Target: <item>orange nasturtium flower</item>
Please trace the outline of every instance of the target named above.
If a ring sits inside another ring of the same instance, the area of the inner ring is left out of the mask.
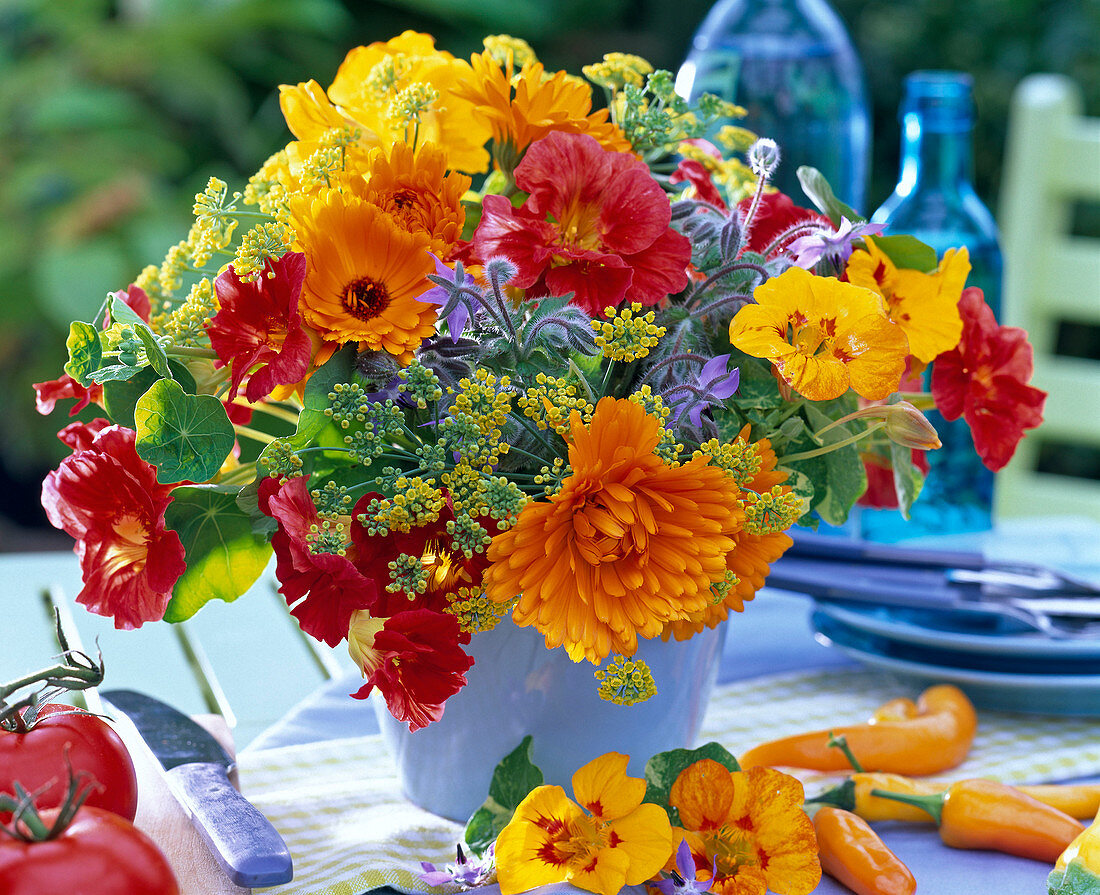
[[[931,362],[937,355],[956,347],[962,334],[962,321],[957,305],[971,267],[967,249],[949,249],[944,255],[937,270],[930,274],[908,269],[899,269],[870,237],[864,236],[867,251],[857,250],[850,257],[846,271],[849,282],[873,290],[882,296],[887,315],[905,331],[911,354],[924,363]]]
[[[821,872],[813,824],[803,809],[804,793],[799,780],[768,767],[755,767],[745,771],[732,772],[713,760],[703,759],[686,768],[677,778],[670,793],[670,803],[678,808],[682,827],[676,829],[688,843],[698,869],[715,875],[710,890],[721,895],[763,895],[769,890],[790,895],[806,895],[820,882]]]
[[[756,288],[754,292],[755,304],[744,306],[730,323],[730,343],[748,355],[770,360],[779,376],[796,392],[816,402],[838,398],[850,388],[862,397],[879,401],[897,390],[909,350],[905,332],[885,316],[878,293],[828,277],[816,276],[801,268],[791,268]]]
[[[669,819],[661,806],[642,802],[647,787],[643,779],[625,776],[629,756],[612,751],[588,763],[573,774],[572,789],[579,805],[569,799],[561,786],[541,785],[526,796],[496,840],[495,852],[498,879],[502,895],[511,895],[543,885],[565,882],[600,895],[616,895],[625,885],[639,885],[657,874],[672,855],[673,839]]]

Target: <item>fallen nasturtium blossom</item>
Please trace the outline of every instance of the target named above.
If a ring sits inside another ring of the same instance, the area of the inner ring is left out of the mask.
[[[517,807],[515,814],[496,840],[497,875],[502,895],[512,895],[543,885],[565,882],[600,895],[616,895],[625,885],[638,885],[655,876],[673,854],[673,836],[667,815],[659,805],[642,802],[647,787],[644,780],[625,775],[629,756],[612,751],[588,763],[573,774],[572,785],[578,804],[570,800],[560,786],[543,785],[532,790]]]
[[[714,760],[702,759],[682,771],[671,788],[670,803],[679,810],[682,828],[678,830],[690,847],[697,869],[714,874],[710,891],[724,895],[764,895],[767,890],[797,895],[811,892],[820,881],[821,871],[813,825],[803,808],[804,796],[801,782],[772,768],[759,767],[732,772]]]

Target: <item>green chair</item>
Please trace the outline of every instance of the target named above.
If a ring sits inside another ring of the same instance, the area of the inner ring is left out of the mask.
[[[1100,479],[1043,472],[1037,466],[1044,446],[1100,452],[1100,357],[1074,357],[1057,354],[1059,328],[1083,324],[1100,327],[1100,237],[1088,238],[1071,233],[1074,203],[1100,201],[1100,118],[1084,118],[1079,89],[1065,77],[1044,74],[1028,76],[1017,86],[1011,106],[999,219],[1005,258],[1004,323],[1027,328],[1035,350],[1034,385],[1048,392],[1044,424],[1024,437],[1012,462],[998,476],[996,516],[1076,515],[1100,519]]]

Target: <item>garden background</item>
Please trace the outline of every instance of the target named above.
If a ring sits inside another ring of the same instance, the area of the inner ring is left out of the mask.
[[[412,29],[434,33],[438,47],[462,57],[479,50],[485,33],[509,33],[529,41],[548,68],[574,71],[612,51],[633,52],[675,73],[711,0],[135,0],[0,0],[0,407],[0,550],[68,548],[72,541],[49,528],[37,500],[41,479],[69,452],[55,437],[64,409],[45,419],[36,414],[31,382],[55,378],[61,371],[68,320],[93,314],[106,292],[123,288],[188,230],[193,195],[215,174],[235,189],[289,138],[279,110],[277,84],[314,79],[327,86],[348,49]],[[1029,72],[1057,72],[1073,78],[1084,91],[1087,114],[1100,115],[1100,0],[831,0],[845,21],[864,63],[873,105],[874,152],[869,213],[890,194],[898,172],[898,106],[903,76],[918,68],[950,68],[973,74],[979,116],[975,136],[977,190],[990,209],[997,208],[1008,108],[1013,87]],[[1096,355],[1100,334],[1084,329],[1068,332],[1064,352]],[[1080,208],[1077,227],[1090,233],[1100,230],[1100,208]],[[1100,458],[1068,458],[1077,472],[1100,478]]]

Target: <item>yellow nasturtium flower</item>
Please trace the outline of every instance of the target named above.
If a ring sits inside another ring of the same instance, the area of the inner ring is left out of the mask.
[[[671,827],[664,809],[652,803],[642,803],[646,788],[645,780],[625,776],[629,757],[612,751],[588,763],[573,774],[572,785],[578,804],[568,798],[561,786],[539,785],[520,803],[508,825],[498,835],[495,851],[498,879],[502,895],[512,895],[543,885],[564,882],[600,895],[616,895],[625,885],[638,885],[655,876],[670,858],[673,848]]]
[[[924,363],[931,362],[938,354],[956,347],[962,334],[962,321],[957,305],[971,268],[967,248],[949,249],[944,255],[936,271],[931,274],[909,269],[898,268],[870,237],[864,236],[867,251],[855,250],[849,260],[846,272],[851,283],[873,290],[882,296],[887,315],[903,329],[908,339],[911,354]]]
[[[730,344],[749,355],[770,360],[778,374],[793,390],[815,401],[835,399],[850,388],[864,398],[881,401],[897,390],[909,350],[904,330],[888,319],[876,292],[827,277],[816,276],[800,268],[791,268],[754,290],[756,304],[744,306],[730,323]]]

